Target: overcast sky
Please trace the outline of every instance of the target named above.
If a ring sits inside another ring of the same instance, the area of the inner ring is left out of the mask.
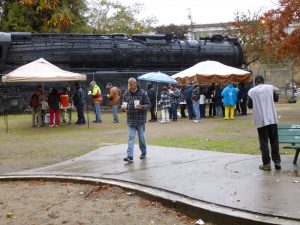
[[[122,3],[127,4],[141,3],[144,4],[144,9],[142,12],[142,17],[155,16],[158,20],[158,25],[167,25],[172,23],[177,25],[186,24],[190,24],[190,20],[188,18],[189,13],[194,24],[200,24],[213,23],[226,22],[233,21],[234,16],[234,12],[246,12],[249,10],[256,12],[260,11],[266,11],[270,9],[279,7],[275,4],[279,1],[277,0],[251,0],[247,1],[241,0],[125,0],[121,0]]]

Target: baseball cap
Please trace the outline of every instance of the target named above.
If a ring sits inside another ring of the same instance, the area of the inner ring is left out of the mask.
[[[264,82],[264,77],[261,75],[257,75],[255,78],[255,82]]]
[[[95,85],[97,83],[95,81],[91,81],[90,85]]]

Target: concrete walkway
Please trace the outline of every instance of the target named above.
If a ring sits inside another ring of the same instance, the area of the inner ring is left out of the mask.
[[[261,162],[260,156],[194,150],[152,146],[148,146],[147,160],[140,160],[138,146],[135,146],[135,161],[131,164],[123,162],[123,158],[126,154],[127,145],[114,145],[100,148],[86,155],[61,163],[46,167],[18,172],[5,174],[0,178],[33,177],[76,177],[76,179],[97,179],[101,182],[113,183],[125,187],[138,190],[178,204],[183,210],[200,218],[211,220],[225,224],[281,224],[296,225],[300,224],[300,187],[299,166],[292,164],[293,156],[282,156],[282,171],[275,171],[273,167],[271,172],[262,171],[257,168]]]

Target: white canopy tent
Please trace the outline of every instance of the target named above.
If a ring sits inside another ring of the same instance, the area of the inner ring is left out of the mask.
[[[70,81],[86,81],[86,75],[75,73],[60,69],[60,68],[54,65],[42,58],[39,59],[32,62],[22,66],[16,69],[2,77],[2,83],[23,82],[49,82]]]
[[[41,83],[48,82],[79,81],[86,81],[86,75],[63,70],[42,58],[41,58],[34,61],[24,65],[18,68],[3,76],[2,77],[2,82],[5,84],[11,83],[34,82],[43,82]],[[8,120],[6,117],[6,129],[8,133]],[[89,127],[89,119],[87,118],[88,125]]]
[[[218,82],[218,83],[239,82],[249,82],[252,80],[252,76],[251,72],[225,65],[221,63],[214,61],[203,61],[191,67],[176,74],[172,75],[173,78],[177,80],[180,85],[185,85],[193,81],[204,84]]]

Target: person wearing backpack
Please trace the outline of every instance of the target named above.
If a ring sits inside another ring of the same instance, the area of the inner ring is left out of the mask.
[[[43,99],[43,91],[41,85],[39,85],[33,93],[30,98],[30,104],[32,116],[32,127],[41,127],[43,123],[42,122],[42,107],[41,103]]]

